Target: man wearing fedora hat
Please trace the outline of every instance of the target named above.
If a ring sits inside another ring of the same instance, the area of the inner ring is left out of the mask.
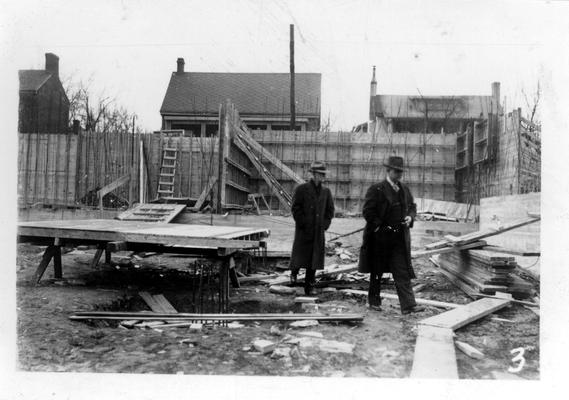
[[[294,191],[291,210],[295,223],[295,233],[290,262],[291,276],[291,282],[296,283],[299,268],[305,268],[306,272],[304,289],[306,295],[312,294],[316,270],[324,268],[325,248],[325,232],[329,227],[334,214],[334,204],[330,190],[322,184],[327,172],[325,163],[316,161],[311,164],[309,171],[312,175],[310,181],[299,185]]]
[[[370,308],[380,310],[380,280],[383,272],[391,272],[394,279],[402,313],[407,314],[413,312],[423,311],[425,307],[417,306],[411,284],[411,279],[416,277],[411,263],[410,242],[410,229],[413,225],[416,213],[416,205],[408,187],[400,181],[404,171],[403,157],[390,156],[384,164],[386,168],[386,178],[382,181],[371,186],[367,191],[362,212],[367,224],[364,229],[362,247],[360,253],[359,272],[370,273],[370,281],[368,299]]]

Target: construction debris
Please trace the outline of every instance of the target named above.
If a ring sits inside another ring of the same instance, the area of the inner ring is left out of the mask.
[[[297,292],[295,288],[288,287],[286,286],[277,285],[273,285],[269,287],[269,292],[277,294],[290,295],[296,294]]]
[[[295,303],[315,303],[318,299],[319,298],[313,297],[299,296],[301,297],[296,297],[294,300]]]
[[[274,351],[276,347],[276,343],[266,340],[260,339],[253,341],[253,347],[262,354],[266,354]]]
[[[300,336],[310,337],[315,338],[320,338],[320,339],[324,337],[322,333],[314,331],[299,331],[298,334]]]
[[[295,328],[299,328],[310,327],[319,325],[318,321],[316,320],[303,320],[299,321],[291,322],[290,327]]]

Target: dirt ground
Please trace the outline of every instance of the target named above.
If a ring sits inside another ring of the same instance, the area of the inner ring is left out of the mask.
[[[68,317],[76,311],[107,310],[148,310],[138,293],[142,290],[163,294],[179,312],[190,312],[191,295],[186,271],[191,259],[157,254],[146,258],[129,258],[130,253],[114,253],[112,265],[101,264],[93,269],[89,265],[95,250],[78,248],[63,255],[64,280],[54,280],[51,266],[38,287],[32,287],[27,283],[41,259],[43,248],[28,244],[18,244],[17,275],[17,297],[18,367],[24,371],[107,372],[179,374],[405,378],[409,376],[412,364],[418,321],[446,310],[431,307],[419,314],[401,315],[397,300],[384,300],[381,312],[366,310],[364,298],[347,297],[343,292],[317,289],[319,307],[335,307],[347,312],[363,313],[366,317],[362,323],[326,323],[304,328],[292,328],[289,323],[261,322],[244,322],[242,327],[233,328],[215,325],[204,325],[200,331],[186,328],[150,329],[126,329],[115,322],[93,321],[71,321]],[[523,306],[514,304],[456,331],[456,339],[471,345],[485,354],[484,359],[473,359],[457,350],[458,371],[461,379],[539,379],[539,317]],[[294,295],[282,295],[270,293],[267,285],[251,282],[230,291],[230,312],[248,313],[303,312],[294,302]],[[473,301],[452,285],[426,260],[419,260],[414,264],[418,277],[414,284],[425,283],[426,287],[416,297],[463,304]],[[332,352],[329,348],[313,345],[301,332],[319,332],[325,340],[343,342],[354,345],[352,352]],[[254,350],[251,343],[256,339],[266,339],[278,344],[276,352],[264,355]],[[279,270],[287,261],[255,267],[258,272]],[[345,282],[347,288],[366,289],[366,281]],[[338,219],[335,226],[339,232],[349,232],[348,226]],[[357,249],[349,240],[344,242],[344,248],[356,255]],[[387,283],[382,289],[386,292],[395,293],[394,286]],[[329,256],[326,264],[343,262],[335,256]],[[523,364],[512,360],[523,351]],[[520,371],[513,373],[507,371],[517,367]],[[290,235],[291,229],[280,229]]]

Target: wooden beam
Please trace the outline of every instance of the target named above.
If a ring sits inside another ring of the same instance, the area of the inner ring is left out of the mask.
[[[200,210],[208,195],[219,178],[216,176],[211,176],[208,181],[206,185],[195,204],[191,209],[195,211],[199,211]]]
[[[457,348],[463,352],[463,353],[472,358],[478,359],[482,359],[484,358],[484,354],[472,346],[467,343],[462,342],[460,341],[456,341],[455,343]]]
[[[93,268],[97,266],[99,262],[105,248],[104,245],[102,245],[100,244],[97,249],[95,254],[91,262],[90,267]]]
[[[249,193],[250,193],[250,190],[247,188],[234,182],[231,180],[227,179],[226,181],[226,185],[229,186],[230,186],[242,192]]]
[[[139,295],[145,302],[150,308],[153,312],[160,313],[171,313],[171,312],[164,308],[161,303],[154,298],[151,294],[145,291],[142,291],[138,293]]]
[[[475,242],[460,246],[452,247],[446,247],[429,250],[411,251],[411,258],[413,259],[430,256],[437,254],[440,254],[452,252],[469,249],[481,247],[485,246],[487,243],[481,240]]]
[[[507,254],[517,255],[522,256],[540,256],[542,252],[538,251],[533,252],[531,251],[525,251],[505,248],[498,246],[491,245],[487,245],[481,248],[483,250],[495,252]]]
[[[33,285],[37,285],[41,279],[51,260],[55,254],[55,248],[58,246],[49,245],[44,252],[42,256],[42,259],[39,264],[31,280]]]
[[[453,309],[458,308],[463,306],[463,305],[432,300],[419,298],[416,298],[416,303],[422,305],[431,306],[448,309]],[[363,290],[346,289],[342,289],[341,292],[355,295],[368,297],[368,292]],[[396,294],[380,293],[380,297],[382,298],[394,300],[400,300]]]
[[[97,191],[97,195],[99,200],[99,209],[102,210],[103,208],[103,197],[110,192],[125,184],[130,181],[131,175],[132,174],[127,174],[114,181]]]
[[[177,311],[168,300],[167,300],[163,294],[155,294],[157,295],[152,295],[153,299],[157,302],[164,311],[162,312],[171,313],[177,313]]]
[[[510,304],[510,300],[506,299],[496,299],[484,298],[468,304],[432,317],[420,321],[421,324],[450,329],[455,330],[483,317],[503,308]]]
[[[475,241],[506,232],[541,220],[538,216],[534,218],[526,218],[522,220],[519,220],[495,229],[491,228],[484,230],[450,238],[450,234],[444,237],[449,237],[450,240],[447,239],[429,244],[424,247],[429,250],[430,250],[453,245],[464,245]]]
[[[272,163],[276,167],[280,170],[288,177],[298,184],[306,182],[305,180],[288,167],[284,163],[271,153],[253,138],[249,130],[245,124],[241,123],[241,127],[236,127],[235,132],[236,136],[240,138],[254,150],[259,153],[260,157]]]
[[[226,162],[234,167],[238,169],[249,177],[253,175],[252,171],[245,167],[241,165],[236,161],[229,157],[226,157]]]
[[[251,314],[215,314],[181,313],[173,314],[167,313],[137,312],[93,311],[95,312],[79,312],[72,314],[69,318],[73,320],[98,319],[121,320],[134,320],[147,321],[176,320],[185,321],[190,320],[213,321],[287,321],[308,320],[331,321],[363,321],[365,315],[357,313],[325,314],[319,313],[287,313],[275,314],[271,313]]]
[[[459,379],[456,358],[456,354],[453,339],[453,333],[452,329],[429,326],[419,323],[412,368],[410,378],[427,379]]]

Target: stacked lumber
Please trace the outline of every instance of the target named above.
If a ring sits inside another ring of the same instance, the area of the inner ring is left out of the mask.
[[[509,293],[518,297],[528,297],[532,294],[533,285],[514,275],[513,272],[517,266],[515,257],[511,255],[476,249],[471,249],[454,252],[450,252],[438,255],[438,266],[449,274],[454,278],[459,280],[473,289],[473,293],[492,294],[499,292]]]

